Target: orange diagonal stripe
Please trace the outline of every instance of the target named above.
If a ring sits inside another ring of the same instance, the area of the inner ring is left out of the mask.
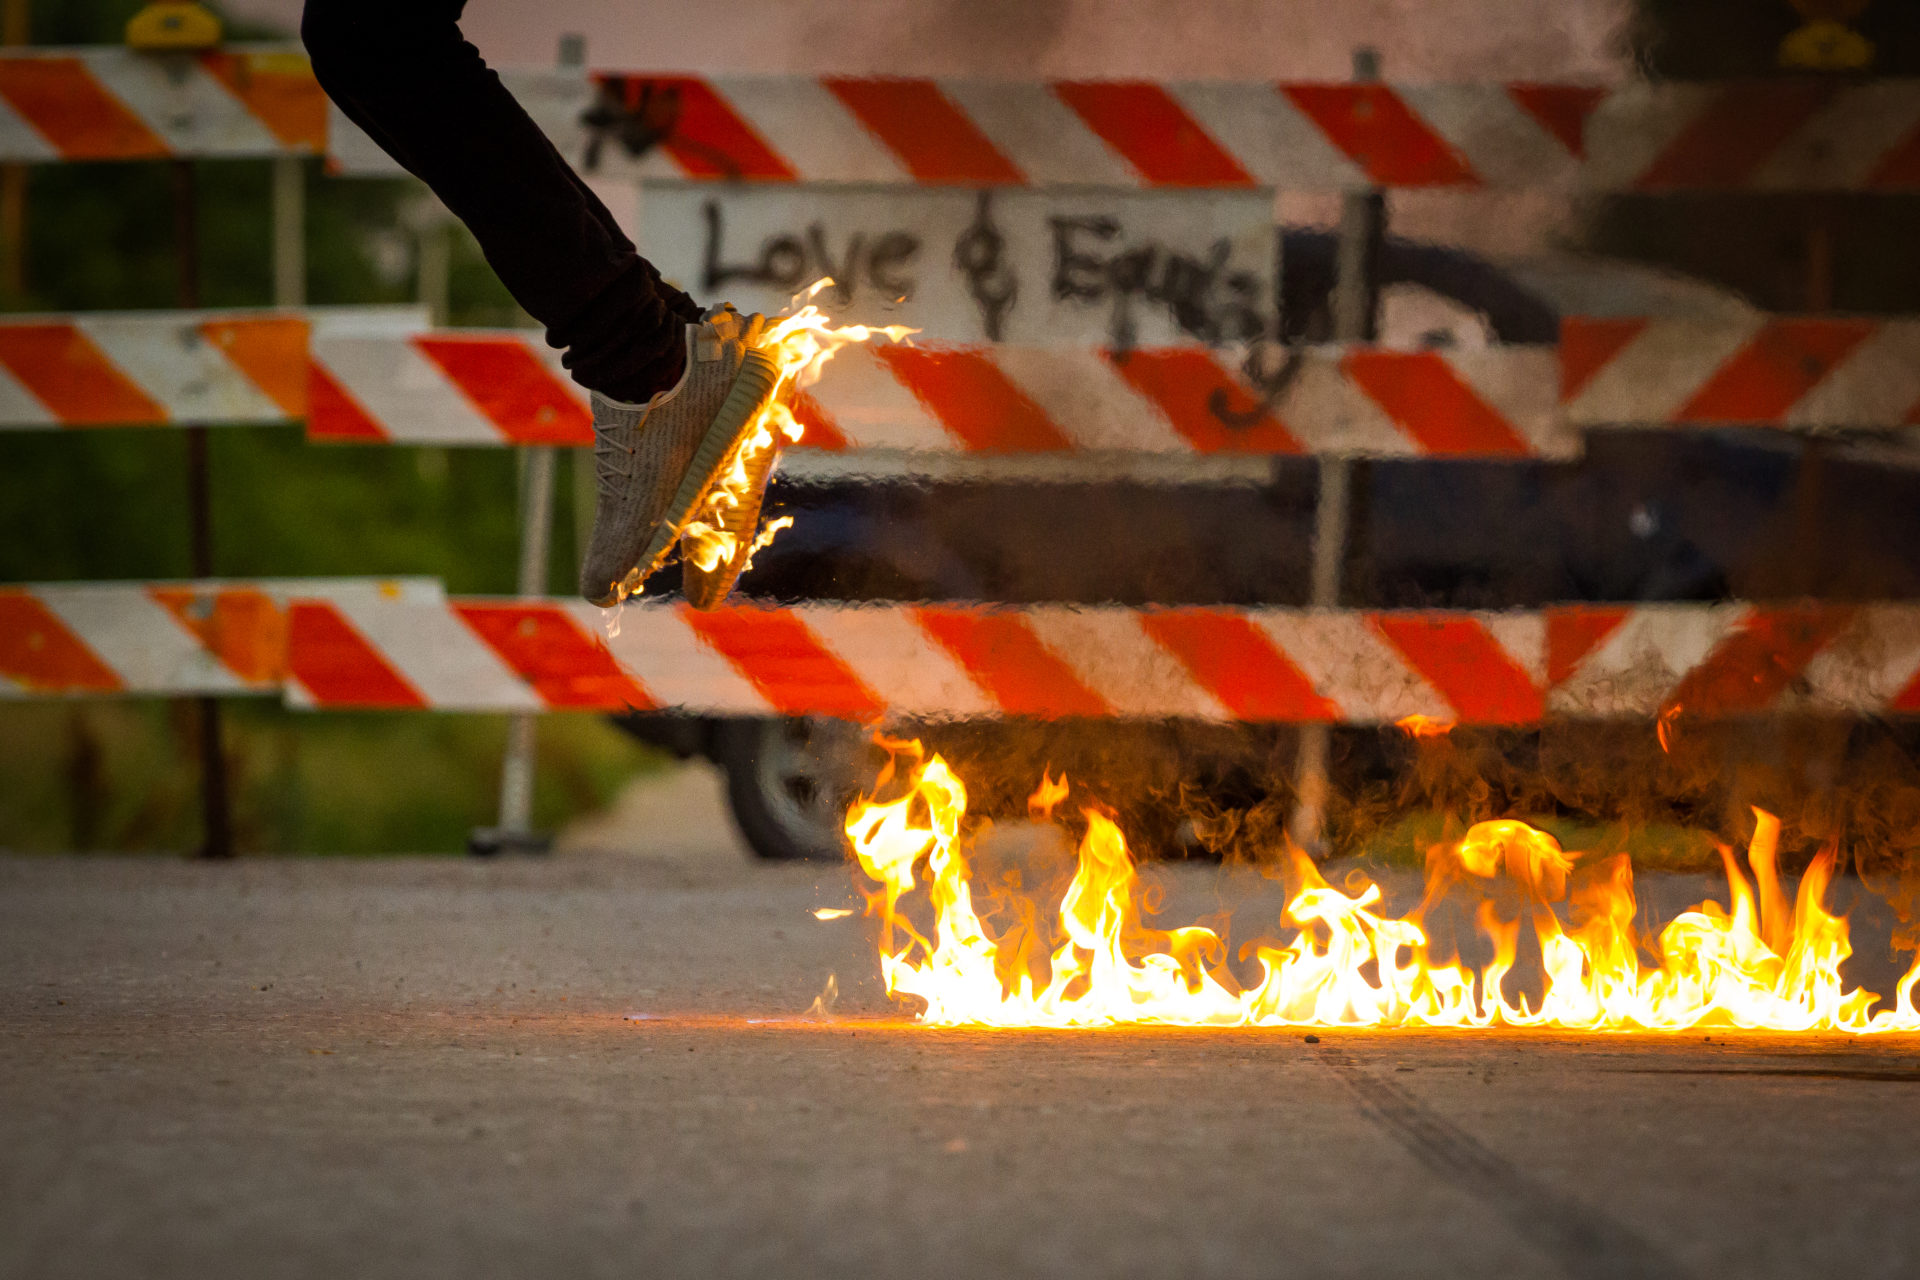
[[[801,619],[786,610],[731,606],[708,612],[682,608],[679,616],[731,664],[777,709],[786,714],[822,714],[860,721],[876,720],[886,709],[885,703],[837,655],[823,645]]]
[[[1026,620],[1015,614],[953,608],[926,607],[914,611],[920,626],[960,662],[1007,714],[1044,717],[1103,716],[1112,712],[1104,700],[1080,680],[1071,666],[1045,646]]]
[[[292,316],[270,316],[207,321],[200,328],[201,334],[290,418],[302,418],[308,413],[307,374],[308,323],[303,318]]]
[[[0,58],[0,96],[67,160],[135,159],[169,155],[167,144],[94,78],[80,59],[67,57]]]
[[[20,590],[0,590],[0,675],[39,693],[114,692],[123,687],[119,677],[41,601]]]
[[[83,426],[149,424],[167,421],[167,411],[121,371],[78,327],[68,324],[0,324],[0,363],[64,425]]]
[[[266,593],[250,588],[213,589],[210,599],[206,588],[186,587],[149,587],[148,594],[165,608],[234,674],[252,683],[262,684],[280,680],[285,672],[287,625],[285,616]]]
[[[653,709],[659,705],[635,679],[621,667],[599,637],[583,630],[563,608],[547,603],[462,602],[454,605],[454,612],[552,707],[576,709]]]
[[[315,152],[325,151],[327,135],[327,98],[314,78],[306,56],[298,53],[270,52],[235,53],[211,52],[200,55],[201,64],[287,147]]]

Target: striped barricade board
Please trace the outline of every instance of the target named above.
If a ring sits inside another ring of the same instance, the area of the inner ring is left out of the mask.
[[[1755,315],[1747,319],[1705,321],[1674,318],[1572,319],[1563,323],[1561,335],[1562,402],[1567,420],[1576,426],[1637,425],[1766,425],[1795,428],[1890,428],[1920,424],[1920,321],[1913,318]]]
[[[445,596],[437,580],[407,578],[390,580],[340,579],[127,583],[77,583],[0,587],[0,697],[278,693],[285,685],[288,648],[288,601],[293,597],[337,602],[349,608],[358,596],[412,608],[444,608]]]
[[[1709,84],[1371,84],[1292,82],[1001,81],[773,76],[702,77],[507,68],[502,79],[572,163],[586,171],[695,181],[985,187],[1052,186],[1344,190],[1367,186],[1479,188],[1556,187],[1653,191],[1696,189],[1909,191],[1920,187],[1920,80],[1836,79]],[[399,169],[325,99],[299,45],[235,45],[211,52],[137,52],[118,46],[13,49],[0,54],[0,160],[36,162],[329,153],[335,172],[390,175]]]
[[[9,49],[0,54],[0,160],[31,162],[126,160],[178,157],[246,158],[324,152],[327,144],[329,103],[312,75],[306,55],[298,46],[231,46],[215,51],[138,52],[118,46]]]
[[[675,603],[631,604],[615,617],[580,602],[456,598],[444,604],[360,597],[294,603],[290,612],[289,697],[304,707],[380,706],[469,710],[666,710],[738,715],[823,715],[865,721],[920,718],[1087,717],[1386,724],[1414,714],[1469,724],[1532,724],[1548,718],[1649,718],[1678,705],[1688,715],[1721,716],[1789,711],[1873,715],[1920,713],[1920,605],[1686,605],[1587,606],[1499,613],[1199,608],[811,604],[785,608],[733,606],[705,614]]]
[[[1441,353],[1325,348],[1303,352],[1285,378],[1265,387],[1224,355],[1198,346],[1113,350],[878,342],[840,350],[795,402],[806,449],[922,453],[1348,454],[1370,456],[1572,456],[1578,437],[1562,428],[1554,403],[1556,367],[1551,348],[1499,348]],[[316,335],[310,433],[315,439],[433,444],[588,444],[592,438],[585,397],[535,334],[442,332],[401,336]]]
[[[585,172],[701,182],[870,186],[1236,188],[1336,191],[1367,187],[1480,189],[1537,187],[1659,192],[1692,189],[1910,191],[1920,187],[1920,81],[1899,79],[1683,84],[1373,84],[1297,82],[977,81],[947,79],[733,76],[704,77],[507,71],[505,80],[570,161]],[[392,174],[398,169],[336,112],[330,124],[332,156],[341,173]]]
[[[0,421],[10,428],[152,425],[259,424],[300,420],[306,416],[305,362],[310,324],[304,315],[292,313],[105,312],[62,316],[10,315],[0,319]]]
[[[1386,724],[1414,714],[1466,724],[1523,725],[1555,718],[1646,718],[1674,709],[1701,717],[1797,712],[1872,715],[1920,714],[1920,604],[1593,605],[1506,612],[879,604],[733,605],[707,614],[673,602],[634,603],[615,613],[570,600],[447,597],[431,579],[54,584],[0,588],[0,697],[283,693],[298,707],[461,711],[658,710],[737,715],[823,715],[865,721],[1025,716]]]
[[[883,341],[840,349],[796,402],[806,449],[919,453],[1076,453],[1340,455],[1362,457],[1574,457],[1584,430],[1610,426],[1749,427],[1883,432],[1920,425],[1920,320],[1903,317],[1755,316],[1747,318],[1567,318],[1559,347],[1506,346],[1404,350],[1366,346],[1214,349],[1194,344],[1143,348]],[[371,329],[347,316],[315,331],[309,435],[326,440],[463,445],[591,443],[586,397],[536,333]]]
[[[841,349],[795,400],[806,449],[921,454],[1137,453],[1150,456],[1228,454],[1566,458],[1578,455],[1580,431],[1613,426],[1739,426],[1890,431],[1920,425],[1920,321],[1910,317],[1568,318],[1558,347],[1501,346],[1403,350],[1366,346],[1211,348],[1194,344],[1138,348],[884,341]],[[291,312],[118,312],[0,317],[0,429],[305,422],[316,441],[469,446],[591,444],[588,399],[537,332],[429,328],[421,307],[344,307]]]
[[[11,314],[0,318],[0,429],[173,425],[258,425],[300,421],[309,418],[310,349],[340,331],[393,343],[428,328],[426,310],[416,306],[311,308],[302,311],[162,312],[108,312],[56,315]]]

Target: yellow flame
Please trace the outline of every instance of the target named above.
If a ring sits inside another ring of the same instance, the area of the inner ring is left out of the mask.
[[[1446,735],[1455,727],[1453,722],[1416,713],[1403,717],[1395,722],[1395,726],[1413,738],[1441,737]]]
[[[852,909],[844,908],[817,908],[810,913],[819,921],[829,921],[844,918],[853,915]]]
[[[1089,807],[1074,876],[1054,908],[1047,940],[1036,940],[1034,903],[1023,899],[978,913],[962,833],[967,790],[943,759],[913,753],[904,795],[854,805],[845,828],[862,870],[879,885],[870,902],[880,920],[879,961],[888,993],[921,1002],[920,1020],[939,1025],[1062,1027],[1121,1024],[1532,1027],[1678,1030],[1698,1026],[1875,1032],[1920,1030],[1913,999],[1920,959],[1901,978],[1890,1005],[1875,1012],[1876,994],[1845,987],[1838,970],[1851,951],[1847,922],[1823,906],[1836,859],[1831,849],[1816,857],[1789,905],[1775,870],[1778,823],[1762,812],[1747,859],[1753,882],[1724,850],[1731,911],[1709,901],[1681,914],[1651,940],[1637,936],[1631,869],[1624,854],[1583,867],[1548,834],[1512,819],[1482,823],[1430,856],[1426,899],[1402,919],[1382,912],[1382,889],[1359,876],[1339,890],[1298,849],[1287,849],[1289,941],[1261,940],[1248,947],[1258,971],[1245,980],[1229,967],[1226,938],[1205,927],[1156,929],[1142,922],[1142,889],[1123,835],[1109,817]],[[1479,892],[1476,926],[1493,947],[1493,959],[1476,970],[1430,956],[1424,913],[1453,891]],[[1502,990],[1529,925],[1539,949],[1542,990],[1538,1009]],[[1048,778],[1034,800],[1057,804],[1065,784]],[[1518,917],[1503,916],[1491,887],[1522,903]],[[1021,922],[996,931],[989,922],[1009,913]],[[908,911],[932,922],[930,935],[915,925]],[[1571,928],[1555,907],[1566,899]]]
[[[754,472],[766,453],[785,443],[799,443],[805,430],[789,407],[794,391],[816,383],[823,367],[841,347],[882,337],[898,343],[918,331],[904,326],[835,325],[809,300],[833,282],[823,277],[797,297],[794,312],[771,323],[758,347],[775,360],[780,374],[772,398],[750,424],[710,494],[681,535],[682,554],[706,572],[732,560],[739,549],[739,538],[726,527],[726,514],[752,499]],[[747,549],[748,560],[792,522],[790,517],[770,522]]]

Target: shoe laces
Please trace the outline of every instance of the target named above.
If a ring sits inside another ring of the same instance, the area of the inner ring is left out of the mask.
[[[624,422],[619,416],[610,416],[606,422],[595,421],[593,425],[595,436],[593,447],[597,493],[603,499],[617,499],[625,489],[620,482],[632,478],[631,462],[635,452],[629,440],[637,425]]]

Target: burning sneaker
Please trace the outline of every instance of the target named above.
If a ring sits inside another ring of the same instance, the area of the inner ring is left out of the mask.
[[[797,391],[813,382],[832,355],[843,346],[882,337],[898,343],[916,331],[900,325],[877,328],[860,325],[836,326],[808,300],[830,281],[820,281],[796,302],[797,310],[769,324],[760,347],[779,369],[780,382],[756,422],[745,432],[699,510],[685,525],[681,538],[684,594],[691,605],[700,610],[714,610],[725,600],[756,553],[793,520],[787,516],[759,525],[767,485],[783,444],[799,442],[804,431],[789,402]]]
[[[759,518],[770,475],[779,454],[779,439],[768,431],[748,433],[724,470],[722,482],[714,486],[703,509],[689,524],[681,542],[683,591],[690,605],[705,612],[717,608],[732,590],[757,550],[766,545],[780,528],[791,524],[790,517],[771,522],[764,533],[758,532]]]
[[[596,605],[610,606],[632,594],[658,568],[740,452],[743,440],[755,434],[783,379],[780,364],[765,350],[766,320],[758,314],[743,315],[724,304],[687,329],[688,359],[680,383],[643,404],[628,404],[593,394],[596,469],[598,493],[593,533],[582,570],[581,594]],[[757,519],[758,493],[752,504]]]

